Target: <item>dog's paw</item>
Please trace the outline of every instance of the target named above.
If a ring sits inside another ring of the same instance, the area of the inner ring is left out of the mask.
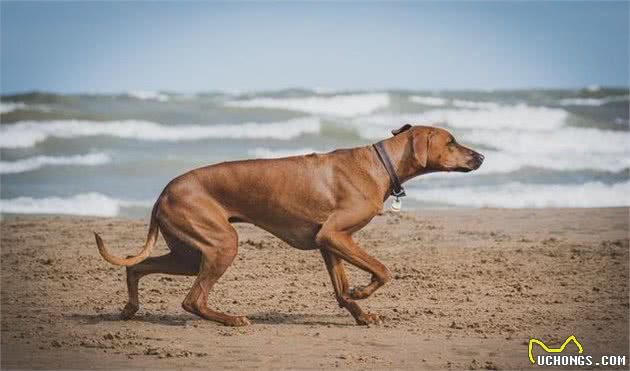
[[[378,325],[382,324],[382,321],[378,315],[370,313],[365,313],[360,316],[356,318],[356,320],[357,324],[362,325],[368,326],[371,325]]]
[[[128,320],[132,318],[139,309],[139,307],[137,304],[127,303],[125,307],[123,309],[120,314],[121,319],[126,320]]]
[[[361,300],[366,298],[369,296],[366,291],[364,286],[359,286],[357,287],[352,287],[348,289],[348,294],[351,299],[356,300]]]
[[[228,326],[238,327],[247,326],[251,324],[247,317],[245,316],[234,316],[229,319],[229,320],[225,322],[225,325]]]

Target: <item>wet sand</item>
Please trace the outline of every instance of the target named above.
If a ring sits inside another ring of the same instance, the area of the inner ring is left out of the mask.
[[[509,369],[534,367],[527,358],[528,339],[535,337],[556,348],[570,335],[575,335],[588,355],[616,354],[628,356],[629,208],[598,209],[482,210],[425,210],[415,213],[383,214],[355,236],[361,246],[391,269],[394,279],[361,304],[365,310],[382,315],[382,326],[357,327],[349,314],[337,306],[327,272],[318,251],[298,251],[253,226],[239,225],[239,257],[210,293],[211,307],[231,314],[247,314],[253,325],[235,329],[208,322],[182,311],[180,304],[195,278],[152,274],[140,281],[141,309],[133,320],[123,321],[117,316],[126,302],[125,270],[102,261],[95,247],[92,231],[99,232],[116,255],[137,254],[146,236],[146,220],[64,217],[4,216],[1,222],[1,329],[1,368],[57,369],[80,368],[282,368],[286,369],[341,368],[378,369]],[[366,284],[370,276],[350,267],[351,284]],[[167,251],[162,238],[152,255],[161,255]],[[569,346],[566,354],[576,354]]]

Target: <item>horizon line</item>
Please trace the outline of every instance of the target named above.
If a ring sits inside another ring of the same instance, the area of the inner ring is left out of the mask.
[[[145,92],[175,94],[195,94],[193,95],[219,93],[232,95],[253,94],[299,90],[311,91],[317,94],[344,93],[396,92],[397,91],[403,92],[407,91],[412,92],[496,92],[519,91],[575,91],[588,90],[595,91],[604,89],[613,90],[630,90],[630,82],[627,86],[615,85],[607,85],[591,84],[583,86],[531,87],[497,88],[412,88],[390,87],[364,89],[358,88],[341,88],[337,89],[321,87],[304,87],[296,86],[292,87],[253,89],[222,89],[189,91],[164,89],[130,89],[122,91],[108,91],[104,90],[82,91],[59,91],[43,89],[28,89],[16,91],[5,92],[0,87],[0,97],[34,94],[84,95],[125,95],[136,92]]]

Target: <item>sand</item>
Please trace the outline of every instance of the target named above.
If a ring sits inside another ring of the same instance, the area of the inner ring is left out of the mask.
[[[117,317],[126,300],[125,270],[102,261],[95,248],[92,231],[99,231],[112,250],[120,255],[137,253],[146,235],[146,221],[98,218],[3,216],[1,223],[1,291],[1,368],[196,368],[385,369],[507,369],[535,367],[528,361],[527,344],[531,336],[557,347],[570,335],[575,335],[588,355],[624,354],[628,363],[629,273],[628,208],[595,209],[497,210],[425,210],[417,213],[383,214],[356,235],[357,242],[389,267],[395,279],[362,303],[363,308],[384,317],[382,326],[358,327],[348,313],[337,306],[326,270],[318,251],[297,251],[255,227],[239,224],[239,257],[210,293],[211,307],[233,314],[247,314],[253,325],[234,329],[205,321],[183,311],[179,306],[194,278],[152,274],[140,281],[141,308],[134,320],[122,321]],[[351,268],[351,282],[362,285],[370,279],[368,275]],[[153,255],[167,251],[161,239]]]

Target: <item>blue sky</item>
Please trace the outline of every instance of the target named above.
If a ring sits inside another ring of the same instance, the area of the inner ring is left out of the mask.
[[[426,2],[316,3],[178,2],[13,2],[1,1],[1,63],[2,93],[35,90],[70,92],[115,92],[133,90],[166,90],[186,92],[221,90],[256,90],[292,87],[313,87],[339,89],[368,89],[389,88],[438,89],[572,88],[594,85],[628,86],[628,2]]]

